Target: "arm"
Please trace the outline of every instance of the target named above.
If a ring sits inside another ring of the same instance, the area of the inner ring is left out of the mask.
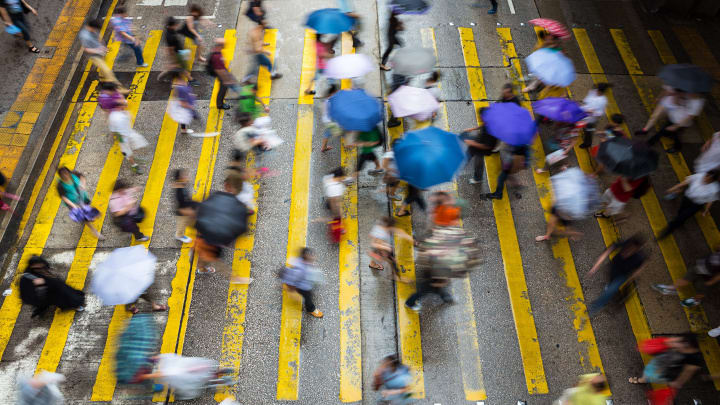
[[[70,200],[66,197],[65,196],[61,196],[62,201],[64,202],[70,207],[74,209],[75,208],[77,208],[77,206]]]
[[[409,235],[403,230],[399,228],[395,227],[392,227],[391,229],[393,233],[401,238],[409,241],[413,241],[413,238]]]
[[[9,15],[6,9],[2,7],[0,7],[0,17],[2,17],[3,21],[6,26],[10,26],[13,25]]]
[[[658,103],[658,104],[647,122],[643,128],[646,131],[657,122],[658,118],[664,113],[665,109],[662,105],[663,104]]]
[[[604,261],[604,260],[608,258],[613,248],[614,247],[610,246],[600,255],[591,269],[588,274],[589,275],[593,275],[598,270],[600,266]]]
[[[139,40],[135,37],[131,36],[131,35],[124,31],[121,31],[120,34],[123,37],[137,44],[139,43]]]
[[[36,16],[38,15],[37,10],[35,9],[31,6],[24,0],[21,0],[21,2],[30,12]]]
[[[474,148],[479,149],[485,150],[489,150],[492,149],[488,146],[484,144],[482,144],[470,139],[465,139],[464,142],[468,145]]]
[[[686,364],[683,369],[679,376],[673,381],[668,384],[671,387],[677,389],[681,388],[700,368],[694,365],[688,365]]]
[[[269,112],[269,107],[265,104],[263,100],[257,96],[255,96],[255,100],[261,105],[262,105],[264,110],[266,113]]]
[[[668,193],[674,193],[681,190],[682,189],[687,186],[687,185],[689,181],[687,177],[686,179],[667,190]]]
[[[199,42],[201,42],[201,38],[200,34],[196,31],[195,26],[194,24],[195,20],[194,16],[191,15],[187,17],[186,23],[187,27],[190,32],[197,38]]]
[[[718,274],[716,275],[706,282],[705,283],[706,286],[711,286],[718,283],[719,280],[720,282],[720,274]]]
[[[702,214],[703,216],[707,216],[709,212],[711,205],[712,207],[713,201],[709,202],[705,205],[705,208]]]

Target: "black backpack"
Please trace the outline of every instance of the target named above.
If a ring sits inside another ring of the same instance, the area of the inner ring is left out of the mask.
[[[208,57],[207,59],[207,63],[205,65],[205,71],[208,75],[212,77],[216,77],[217,75],[212,65],[212,57],[217,53],[222,53],[220,52],[211,52]]]

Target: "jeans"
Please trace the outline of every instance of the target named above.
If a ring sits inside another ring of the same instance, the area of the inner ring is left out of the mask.
[[[259,67],[264,66],[267,68],[268,72],[273,73],[273,67],[272,63],[267,55],[263,53],[257,53],[254,58],[254,62],[251,66],[250,70],[248,72],[247,76],[257,76],[259,73]]]
[[[216,99],[216,104],[217,108],[221,108],[225,104],[224,100],[228,89],[230,89],[236,93],[240,94],[240,87],[236,83],[230,84],[223,84],[221,80],[218,93]]]
[[[663,230],[659,236],[660,239],[666,237],[679,227],[686,221],[702,209],[704,205],[700,204],[697,204],[684,195],[678,212],[676,216],[668,223],[667,227]]]
[[[668,127],[675,124],[667,122],[660,130],[647,141],[648,145],[652,145],[659,141],[662,136],[670,138],[673,142],[673,147],[677,150],[681,150],[681,143],[679,137],[684,129],[681,127],[674,131],[667,130]]]
[[[490,0],[492,6],[493,7],[491,8],[496,10],[498,7],[498,5],[497,0]]]
[[[307,312],[314,312],[316,309],[313,299],[312,290],[306,290],[296,289],[297,292],[303,297],[304,303],[305,308]]]
[[[136,58],[136,64],[139,66],[145,64],[142,52],[142,48],[134,43],[122,43],[125,45],[131,48],[133,51]]]
[[[591,303],[588,309],[589,315],[593,315],[605,307],[620,290],[620,287],[627,281],[628,277],[626,276],[621,276],[611,280],[605,288],[601,296]]]
[[[10,18],[13,24],[14,25],[21,30],[22,37],[26,42],[31,40],[29,32],[29,27],[25,21],[23,13],[9,13]]]
[[[419,283],[417,287],[417,291],[406,300],[406,305],[412,307],[416,305],[417,301],[426,295],[430,294],[434,294],[438,295],[446,302],[452,302],[452,296],[445,287],[437,287],[431,285],[430,281],[424,281]]]
[[[503,170],[498,176],[496,190],[492,194],[502,196],[504,185],[505,182],[509,174],[509,171],[505,170]]]

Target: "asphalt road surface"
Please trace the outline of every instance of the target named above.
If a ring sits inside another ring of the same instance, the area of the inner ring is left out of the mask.
[[[222,132],[218,138],[187,137],[165,113],[172,87],[156,78],[169,61],[161,34],[166,17],[187,15],[185,0],[133,0],[125,3],[150,68],[136,68],[128,48],[108,54],[119,79],[133,90],[129,101],[136,128],[151,144],[135,154],[145,173],[135,176],[107,133],[107,116],[95,106],[96,73],[74,79],[79,95],[58,135],[62,139],[49,173],[40,175],[41,188],[18,244],[5,255],[3,287],[15,290],[0,307],[0,404],[14,404],[17,378],[43,369],[64,374],[68,379],[61,387],[69,403],[134,403],[130,387],[115,384],[112,354],[125,321],[132,316],[121,307],[106,307],[89,293],[85,312],[58,312],[31,319],[31,308],[20,306],[13,280],[30,255],[42,253],[71,284],[88,292],[93,270],[114,249],[136,243],[104,216],[96,222],[107,239],[99,242],[71,220],[59,202],[52,173],[58,165],[72,165],[86,176],[94,205],[105,212],[114,182],[120,178],[142,189],[141,205],[149,214],[140,229],[153,238],[145,244],[158,259],[156,280],[150,291],[159,302],[168,303],[169,312],[155,312],[161,351],[211,358],[233,369],[239,381],[227,391],[209,392],[190,403],[209,404],[231,395],[244,404],[300,403],[304,404],[375,403],[379,395],[371,389],[373,371],[383,356],[396,352],[412,370],[417,404],[550,404],[583,373],[604,372],[615,404],[644,404],[644,387],[628,384],[628,377],[641,375],[644,361],[636,349],[640,339],[672,333],[697,333],[706,365],[700,374],[720,374],[720,347],[705,331],[720,324],[717,296],[708,297],[700,307],[684,311],[677,296],[660,296],[649,287],[653,283],[670,283],[720,242],[717,226],[720,209],[690,222],[661,244],[653,237],[676,212],[679,202],[663,200],[664,191],[688,174],[703,142],[720,123],[718,91],[711,93],[704,114],[686,134],[682,155],[661,155],[658,171],[652,176],[653,191],[628,205],[629,218],[621,223],[592,218],[574,224],[585,234],[579,241],[556,237],[550,242],[534,241],[544,231],[551,200],[549,176],[524,169],[503,199],[493,202],[481,198],[489,189],[487,178],[480,184],[469,184],[470,167],[460,172],[455,183],[442,186],[467,202],[462,225],[482,243],[484,264],[467,279],[453,281],[454,305],[443,304],[437,297],[426,297],[418,314],[402,305],[415,288],[413,246],[403,241],[395,244],[406,286],[368,268],[368,234],[375,221],[398,207],[377,190],[381,178],[362,173],[343,200],[348,231],[338,247],[327,240],[321,177],[338,166],[354,168],[356,155],[333,138],[330,152],[321,153],[324,84],[315,98],[301,95],[315,68],[313,35],[302,24],[310,10],[336,6],[334,0],[266,0],[269,26],[264,38],[282,79],[272,81],[262,73],[258,93],[269,101],[272,126],[285,142],[273,151],[249,158],[273,173],[256,182],[257,214],[251,218],[251,232],[222,253],[234,274],[253,277],[251,285],[229,285],[228,274],[196,275],[190,245],[176,242],[171,172],[182,167],[188,170],[196,199],[221,188],[232,145],[231,135],[240,128],[233,112],[219,113],[213,97],[219,86],[197,60],[193,69],[201,121],[192,125],[196,131]],[[443,101],[435,126],[454,132],[477,126],[476,109],[498,99],[505,82],[520,88],[527,74],[522,59],[532,52],[538,38],[528,20],[539,17],[555,18],[571,28],[574,36],[562,45],[579,74],[568,90],[572,99],[581,100],[596,81],[613,84],[608,113],[622,112],[631,132],[643,125],[662,86],[656,74],[665,63],[690,62],[701,65],[717,78],[720,73],[720,28],[712,22],[645,14],[633,1],[501,0],[497,15],[488,15],[485,0],[434,1],[427,14],[403,16],[405,46],[422,46],[436,50]],[[585,305],[603,292],[604,277],[586,275],[596,258],[614,239],[643,234],[649,265],[627,301],[590,318]],[[246,0],[199,0],[209,16],[201,29],[205,44],[224,36],[229,46],[224,55],[239,78],[248,70]],[[315,293],[322,320],[303,314],[292,295],[284,294],[276,273],[297,246],[312,246],[324,276]],[[354,1],[362,20],[360,51],[378,62],[386,47],[387,1]],[[718,404],[718,385],[695,376],[681,391],[677,403]],[[412,217],[397,218],[399,226],[417,236],[427,231],[427,216],[415,206]],[[377,69],[366,76],[365,87],[369,94],[384,97],[391,77]],[[575,149],[567,164],[592,171],[586,150]],[[487,173],[492,190],[499,170],[496,155],[487,159]],[[387,131],[388,141],[414,125],[409,121]],[[346,36],[336,46],[336,54],[353,52]],[[539,141],[534,146],[534,161],[543,162],[544,149]],[[152,399],[162,403],[173,398],[163,391]],[[107,0],[99,12],[104,16],[116,4]],[[608,173],[599,178],[607,186],[614,178]],[[420,87],[425,76],[413,80]]]

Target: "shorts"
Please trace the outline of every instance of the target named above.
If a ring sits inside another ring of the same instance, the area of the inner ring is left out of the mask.
[[[643,372],[643,376],[647,381],[649,383],[665,383],[669,380],[663,376],[663,370],[658,366],[657,361],[654,361],[658,358],[656,357],[647,364]]]
[[[323,138],[325,139],[329,139],[336,136],[340,136],[341,130],[338,124],[334,122],[330,122],[325,124],[325,129],[323,133]]]
[[[220,247],[208,243],[204,241],[201,237],[197,237],[195,243],[195,251],[199,259],[208,262],[213,262],[219,259],[221,251]]]
[[[559,214],[555,206],[554,205],[551,209],[551,214],[558,218],[559,223],[566,227],[570,225],[571,225],[572,221],[564,218]]]
[[[180,34],[184,36],[190,38],[197,46],[198,41],[198,37],[193,34],[186,26],[183,26],[180,30],[176,31]]]
[[[608,188],[603,195],[603,201],[606,205],[604,209],[605,214],[610,216],[614,216],[620,214],[624,208],[627,203],[617,200],[611,190]]]
[[[365,152],[367,153],[363,153],[358,156],[357,169],[358,172],[361,171],[365,163],[369,161],[372,162],[376,161],[377,159],[374,153],[372,152]]]

